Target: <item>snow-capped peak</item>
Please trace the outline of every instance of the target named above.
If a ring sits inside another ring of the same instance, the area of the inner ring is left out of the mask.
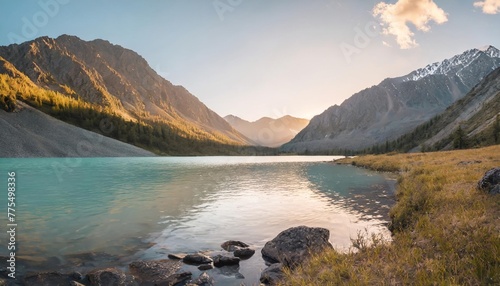
[[[424,68],[419,69],[415,71],[404,77],[403,76],[403,81],[416,81],[421,79],[430,75],[442,74],[447,75],[451,73],[457,73],[464,68],[468,66],[479,57],[482,55],[486,55],[491,58],[500,58],[500,51],[492,45],[488,45],[483,47],[469,50],[461,54],[445,60],[441,62],[438,62],[428,65]]]

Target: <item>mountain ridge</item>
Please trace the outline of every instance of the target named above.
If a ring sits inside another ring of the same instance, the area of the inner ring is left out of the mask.
[[[28,77],[33,83],[42,88],[60,93],[66,97],[102,107],[127,120],[135,122],[159,122],[173,126],[182,136],[201,141],[212,141],[223,144],[244,145],[251,145],[251,141],[232,128],[225,120],[205,105],[184,87],[175,85],[160,76],[150,67],[145,59],[133,51],[100,39],[86,42],[75,36],[62,35],[56,38],[41,37],[29,42],[0,47],[0,56],[17,70]]]
[[[411,72],[404,76],[384,79],[380,84],[364,89],[345,100],[342,104],[332,106],[313,118],[308,126],[289,142],[282,147],[282,151],[287,152],[326,151],[334,149],[346,149],[359,150],[395,139],[409,132],[419,125],[441,112],[472,89],[476,84],[492,71],[500,66],[500,57],[496,57],[496,53],[486,53],[476,49],[472,49],[441,62],[443,73],[433,72],[420,77],[417,81],[409,80],[421,69]],[[499,51],[495,48],[491,47],[490,51]]]

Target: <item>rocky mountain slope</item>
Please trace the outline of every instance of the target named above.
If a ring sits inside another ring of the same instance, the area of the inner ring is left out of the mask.
[[[278,147],[288,142],[302,130],[310,121],[306,119],[297,118],[290,116],[284,116],[278,119],[273,119],[268,117],[264,117],[254,122],[250,122],[233,115],[229,115],[223,118],[235,129],[258,145],[269,147]]]
[[[0,47],[0,57],[16,70],[29,78],[31,82],[43,89],[57,92],[67,97],[102,108],[109,112],[131,122],[159,122],[171,126],[181,136],[195,140],[239,145],[252,143],[231,127],[226,121],[211,110],[183,87],[174,85],[157,74],[140,55],[130,50],[103,40],[85,41],[73,36],[64,35],[55,39],[44,37],[18,45]]]
[[[460,148],[460,146],[454,146],[457,140],[463,140],[463,144],[462,148],[496,144],[500,143],[500,67],[490,74],[484,79],[465,96],[446,109],[444,112],[418,127],[412,132],[397,139],[404,150],[420,151],[424,150],[446,150],[456,148]],[[464,138],[457,138],[460,136]]]
[[[0,129],[2,133],[0,137],[0,158],[39,157],[111,157],[154,156],[154,154],[134,146],[88,131],[63,122],[47,115],[23,103],[19,103],[16,112],[9,113],[0,109]]]
[[[379,85],[368,88],[355,94],[340,105],[333,106],[311,120],[310,124],[304,129],[289,143],[282,146],[284,151],[298,152],[313,151],[325,151],[335,149],[349,149],[358,150],[398,138],[443,111],[449,106],[466,94],[487,75],[500,66],[500,51],[494,47],[489,46],[481,49],[473,49],[439,63],[435,63],[401,77],[385,79]]]

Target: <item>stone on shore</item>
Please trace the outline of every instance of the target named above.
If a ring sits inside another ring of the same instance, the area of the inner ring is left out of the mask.
[[[490,194],[500,194],[500,167],[498,167],[490,170],[486,172],[482,179],[478,182],[478,185],[479,189],[483,190],[489,193]]]
[[[275,263],[265,269],[262,273],[260,278],[260,282],[265,284],[268,285],[276,285],[278,281],[282,279],[283,277],[283,264],[281,263]]]
[[[288,229],[282,232],[272,240],[266,243],[261,252],[265,261],[271,264],[278,263],[282,263],[285,267],[294,268],[306,260],[312,255],[333,247],[329,242],[329,230],[324,228],[314,228],[303,226],[299,226]]]

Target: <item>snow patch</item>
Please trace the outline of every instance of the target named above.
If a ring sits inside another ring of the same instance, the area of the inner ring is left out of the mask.
[[[419,69],[411,73],[407,76],[403,78],[403,82],[412,81],[417,81],[431,75],[441,74],[448,75],[452,72],[457,74],[463,69],[467,67],[479,57],[485,54],[491,58],[500,58],[500,51],[494,47],[490,45],[476,49],[472,49],[467,51],[460,55],[457,55],[449,59],[447,59],[441,62],[438,62],[428,65],[424,68]]]

